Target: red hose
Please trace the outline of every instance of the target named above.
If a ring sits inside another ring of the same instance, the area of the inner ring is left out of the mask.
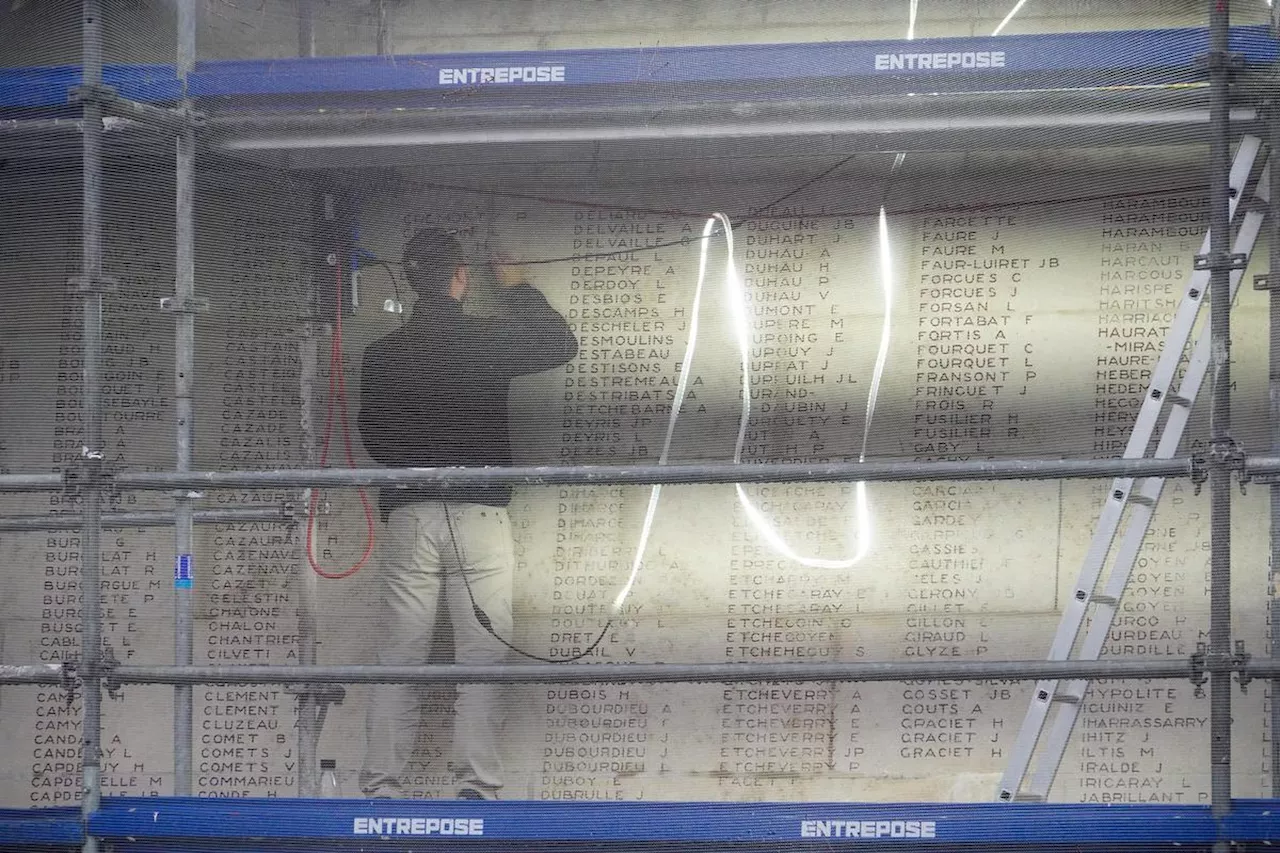
[[[335,256],[336,284],[335,288],[336,298],[334,330],[331,341],[329,391],[325,429],[319,466],[327,467],[332,431],[335,402],[339,403],[339,416],[341,420],[347,466],[355,468],[348,418],[346,390],[342,361],[342,318],[343,314],[342,269]],[[358,492],[364,512],[366,524],[366,548],[358,561],[346,569],[336,572],[327,571],[319,565],[314,555],[313,538],[321,489],[315,487],[312,491],[308,513],[306,548],[308,562],[317,575],[327,579],[342,579],[352,576],[364,566],[372,555],[375,542],[375,525],[373,511],[365,489],[359,487]]]

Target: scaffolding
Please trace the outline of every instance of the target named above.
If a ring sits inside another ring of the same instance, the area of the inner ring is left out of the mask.
[[[1231,438],[1229,278],[1232,270],[1229,168],[1233,70],[1227,3],[1209,2],[1210,210],[1211,248],[1203,263],[1210,272],[1212,359],[1211,441],[1206,453],[1166,459],[1144,458],[748,465],[719,464],[539,467],[496,469],[303,469],[205,472],[192,468],[195,322],[204,304],[194,290],[194,193],[196,142],[203,122],[186,84],[197,59],[195,0],[178,0],[177,75],[183,89],[176,108],[164,109],[124,98],[103,84],[103,0],[83,0],[82,33],[83,76],[75,93],[83,118],[13,122],[15,129],[76,131],[81,137],[83,185],[81,275],[73,279],[82,300],[85,447],[79,465],[66,474],[0,475],[0,492],[76,491],[83,501],[78,516],[0,518],[0,530],[80,529],[82,537],[81,593],[100,586],[102,530],[124,526],[173,526],[177,561],[174,662],[168,666],[120,664],[103,651],[101,603],[95,595],[84,594],[82,658],[74,663],[0,665],[0,685],[43,684],[83,692],[83,797],[77,822],[63,810],[40,810],[34,821],[3,822],[5,844],[75,845],[95,853],[100,837],[131,838],[147,833],[134,802],[104,803],[100,794],[102,692],[128,684],[173,685],[175,798],[192,795],[192,686],[199,684],[285,684],[299,689],[299,795],[316,795],[317,710],[333,697],[321,686],[379,682],[450,684],[480,681],[515,684],[956,680],[1121,678],[1208,680],[1211,699],[1210,728],[1211,805],[1208,820],[1181,822],[1179,842],[1195,846],[1212,838],[1214,850],[1224,853],[1233,839],[1259,840],[1277,827],[1266,806],[1233,800],[1231,770],[1232,683],[1271,678],[1272,696],[1280,695],[1280,598],[1274,589],[1275,567],[1280,564],[1280,295],[1280,217],[1271,216],[1270,289],[1270,452],[1247,455]],[[332,486],[522,484],[675,484],[1178,477],[1208,486],[1210,505],[1210,636],[1206,648],[1183,660],[1001,661],[736,664],[317,666],[314,585],[302,585],[298,666],[198,666],[193,661],[191,586],[181,567],[194,551],[194,524],[251,520],[300,524],[292,504],[266,509],[199,511],[192,506],[206,488],[308,489]],[[113,116],[161,128],[176,140],[176,287],[166,306],[175,316],[176,467],[173,471],[122,473],[108,470],[103,455],[102,303],[114,284],[103,269],[102,169],[105,118]],[[1231,491],[1235,479],[1269,484],[1271,500],[1271,647],[1266,658],[1244,655],[1231,639]],[[1049,805],[1035,807],[1022,826],[1041,825],[1040,834],[960,833],[954,841],[977,844],[999,839],[1048,844],[1061,842],[1063,826],[1077,827],[1071,843],[1141,837],[1154,820],[1188,814],[1154,807],[1112,811],[1103,818],[1116,826],[1090,835],[1077,811]],[[212,827],[209,837],[307,837],[285,806],[259,803],[231,811],[223,804],[168,804],[166,838],[186,837],[180,818],[198,813]],[[523,812],[530,804],[511,804],[519,817],[545,824],[530,840],[608,838],[570,806]],[[167,491],[173,498],[173,512],[106,512],[107,491]],[[1280,797],[1280,705],[1272,699],[1270,756],[1273,796]],[[791,836],[665,836],[656,829],[653,835],[615,840],[759,842]],[[315,40],[310,1],[300,3],[299,55],[314,56]],[[723,804],[724,818],[709,817],[704,803],[686,815],[677,804],[663,814],[689,821],[740,820],[743,813]],[[1271,151],[1280,151],[1280,108],[1265,89]],[[338,805],[339,819],[358,823],[367,812]],[[379,53],[388,52],[384,7],[380,7]],[[1271,199],[1280,199],[1280,168],[1270,170]],[[146,821],[161,822],[162,807],[147,799]],[[800,806],[786,806],[779,821],[805,818]],[[652,805],[625,819],[640,824],[652,819]],[[893,819],[920,813],[890,809],[879,810]],[[312,395],[303,390],[304,422]],[[946,815],[969,815],[962,805]]]

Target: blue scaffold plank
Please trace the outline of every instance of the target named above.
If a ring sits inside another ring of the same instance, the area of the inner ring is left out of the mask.
[[[1222,832],[1230,841],[1251,842],[1280,838],[1280,821],[1273,810],[1278,801],[1240,801],[1233,816],[1220,826],[1205,806],[1161,805],[854,804],[848,803],[510,802],[147,798],[143,799],[109,798],[90,823],[91,832],[112,841],[120,849],[150,850],[182,840],[181,849],[272,850],[303,842],[322,843],[328,848],[419,848],[522,849],[531,844],[551,844],[578,849],[610,849],[658,846],[715,849],[761,847],[824,850],[834,847],[927,848],[1017,846],[1027,849],[1195,849],[1212,844]]]
[[[61,107],[67,105],[70,91],[81,83],[82,75],[78,65],[35,68],[0,68],[0,106],[11,108]],[[103,76],[104,85],[114,88],[121,96],[140,101],[158,103],[176,100],[181,92],[173,65],[112,65],[104,67]]]
[[[313,93],[410,91],[472,87],[511,88],[515,87],[725,84],[771,81],[892,77],[925,79],[951,75],[1019,78],[1080,74],[1174,82],[1204,78],[1202,61],[1209,47],[1206,29],[1174,29],[890,41],[637,48],[461,54],[380,58],[297,59],[218,63],[202,67],[191,85],[200,96],[275,95]],[[1266,27],[1243,27],[1232,30],[1232,48],[1250,65],[1274,62],[1278,47]]]
[[[591,49],[370,57],[366,56],[200,62],[190,80],[190,94],[201,100],[229,100],[246,109],[257,99],[375,96],[437,96],[440,106],[472,106],[488,97],[545,97],[547,92],[565,93],[616,87],[616,105],[654,96],[653,87],[665,87],[662,97],[678,97],[681,91],[708,92],[720,87],[757,87],[762,94],[776,87],[816,80],[859,81],[868,92],[880,87],[928,85],[949,90],[1010,90],[1041,86],[1167,85],[1205,80],[1204,57],[1208,48],[1207,30],[1201,28],[856,42]],[[77,67],[0,69],[0,108],[54,108],[66,105],[67,91],[80,80]],[[173,101],[180,92],[173,65],[108,66],[104,80],[126,98],[155,103]],[[1248,67],[1263,67],[1280,57],[1276,41],[1265,25],[1233,28],[1230,47]]]
[[[59,807],[34,809],[0,809],[0,851],[19,851],[59,849],[76,849],[83,843],[83,836],[80,810],[75,807]]]

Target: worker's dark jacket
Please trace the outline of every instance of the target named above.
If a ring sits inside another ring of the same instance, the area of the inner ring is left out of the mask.
[[[578,344],[566,321],[537,290],[526,284],[498,291],[506,314],[498,319],[464,314],[460,303],[452,299],[419,300],[409,323],[370,346],[365,352],[361,377],[361,401],[358,426],[365,447],[375,461],[390,467],[510,466],[512,459],[508,430],[508,397],[511,378],[560,366],[577,356]],[[379,499],[383,520],[397,507],[422,501],[447,500],[506,506],[511,498],[511,486],[495,484],[463,487],[423,486],[383,488]]]

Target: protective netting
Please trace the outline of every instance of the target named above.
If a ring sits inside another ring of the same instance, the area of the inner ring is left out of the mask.
[[[196,304],[174,306],[177,175],[172,135],[125,117],[107,119],[102,158],[103,365],[104,463],[113,474],[168,471],[176,465],[175,308],[194,310],[194,470],[213,471],[502,464],[541,466],[1120,458],[1191,280],[1210,217],[1203,3],[1018,4],[943,3],[320,3],[215,1],[197,4],[198,59],[190,94],[201,115],[193,190]],[[190,589],[194,664],[663,663],[963,662],[1045,659],[1112,488],[1111,480],[768,484],[199,489],[192,559],[175,556],[173,526],[110,515],[102,543],[103,636],[122,665],[174,663],[176,587]],[[322,720],[317,748],[346,796],[454,797],[461,788],[531,800],[992,801],[1034,686],[1025,680],[403,687],[352,685]],[[80,107],[59,102],[80,63],[81,15],[67,4],[27,1],[0,6],[0,475],[78,471],[86,438],[83,301],[70,281],[84,272]],[[1063,803],[1201,803],[1209,797],[1209,703],[1182,680],[1092,681],[1050,795]],[[1208,499],[1183,478],[1165,485],[1100,658],[1187,659],[1208,636]],[[299,790],[298,696],[278,684],[208,685],[193,688],[190,790],[203,797],[296,796]],[[82,534],[73,518],[57,530],[0,532],[7,577],[0,659],[9,664],[64,661],[80,656]],[[6,687],[0,702],[0,804],[74,804],[80,796],[81,701],[54,685]],[[174,792],[173,687],[128,685],[104,706],[103,791],[136,796]],[[127,99],[176,104],[174,3],[104,4],[106,82]],[[1251,452],[1268,449],[1268,294],[1249,285],[1268,260],[1264,230],[1242,275],[1232,321],[1233,437]],[[1234,503],[1233,635],[1258,652],[1267,646],[1269,497],[1259,488]],[[1235,697],[1233,784],[1241,797],[1270,792],[1268,697],[1259,690]],[[77,514],[82,495],[63,489],[0,497],[6,516]],[[1231,10],[1248,62],[1275,58],[1261,0]],[[107,513],[173,512],[168,489],[108,491]],[[1166,456],[1203,451],[1208,432],[1206,380],[1180,444]],[[1239,90],[1232,153],[1261,135],[1256,98]],[[1239,163],[1241,233],[1267,152]],[[1176,374],[1195,372],[1189,345]]]

